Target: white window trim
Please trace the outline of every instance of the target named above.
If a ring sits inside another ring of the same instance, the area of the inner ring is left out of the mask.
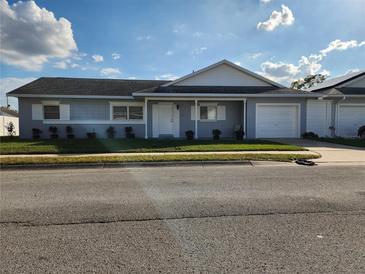
[[[145,110],[144,103],[142,102],[109,102],[110,108],[110,121],[115,121],[127,123],[132,123],[136,122],[137,123],[144,122],[145,114]],[[127,107],[127,119],[113,119],[113,107],[115,106],[123,106]],[[130,119],[129,116],[129,107],[131,106],[135,106],[142,107],[143,118],[141,119]]]

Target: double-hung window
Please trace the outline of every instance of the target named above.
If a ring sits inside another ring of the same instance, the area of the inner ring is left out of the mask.
[[[59,120],[60,118],[60,109],[59,105],[44,105],[43,107],[44,119],[47,120]]]
[[[200,120],[205,121],[213,121],[217,120],[217,106],[200,106]]]
[[[112,111],[111,115],[111,119],[114,120],[123,120],[127,121],[130,120],[139,121],[143,120],[144,111],[143,106],[124,104],[126,105],[118,104],[114,104],[116,105],[111,105],[111,111]]]
[[[143,107],[141,106],[129,106],[129,119],[132,120],[143,120]]]
[[[128,118],[128,107],[126,106],[113,106],[112,111],[113,109],[113,120],[127,120]]]

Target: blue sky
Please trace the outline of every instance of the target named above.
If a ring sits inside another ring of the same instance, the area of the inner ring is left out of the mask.
[[[303,77],[310,73],[327,73],[334,77],[355,69],[365,69],[365,0],[359,0],[228,0],[224,1],[220,0],[132,0],[116,1],[88,0],[40,1],[21,3],[14,1],[1,0],[2,30],[7,34],[2,36],[0,85],[2,93],[38,77],[49,76],[112,78],[160,79],[175,78],[223,59],[227,59],[255,72],[287,85],[293,80]]]

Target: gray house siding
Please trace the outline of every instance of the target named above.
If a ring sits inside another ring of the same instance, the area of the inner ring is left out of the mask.
[[[256,104],[261,103],[291,103],[300,104],[300,133],[303,134],[306,130],[306,99],[296,98],[248,98],[247,101],[247,138],[252,139],[256,138]]]
[[[42,131],[41,138],[49,138],[49,126],[56,126],[58,129],[58,134],[60,138],[66,138],[66,126],[72,126],[76,138],[86,138],[87,132],[96,132],[98,138],[107,138],[106,130],[109,126],[113,126],[115,128],[117,137],[125,137],[125,127],[132,126],[135,134],[137,138],[144,138],[144,124],[135,124],[131,123],[125,124],[108,124],[107,122],[110,118],[110,108],[109,104],[110,100],[76,99],[72,100],[68,99],[52,99],[52,101],[58,101],[62,104],[70,104],[70,122],[66,121],[54,124],[44,123],[40,120],[32,120],[32,104],[41,104],[42,101],[50,101],[50,99],[36,98],[38,99],[23,98],[19,98],[19,111],[21,114],[19,118],[20,134],[20,138],[27,139],[32,138],[32,129],[37,128]],[[85,124],[80,123],[74,124],[71,120],[85,120]],[[87,120],[93,120],[93,123],[87,123]]]
[[[198,135],[199,139],[205,139],[212,138],[212,129],[218,129],[222,131],[222,138],[234,138],[234,129],[235,125],[243,125],[243,103],[238,101],[215,101],[213,102],[226,107],[226,119],[217,121],[198,121]],[[180,138],[185,138],[185,133],[187,130],[191,130],[195,131],[195,121],[191,119],[191,107],[195,105],[194,101],[171,101],[179,106],[180,114]],[[158,101],[149,101],[148,106],[148,137],[152,138],[153,127],[152,106],[154,104],[158,104]],[[202,100],[197,103],[207,103],[208,101],[204,101]],[[211,103],[213,101],[209,101]]]

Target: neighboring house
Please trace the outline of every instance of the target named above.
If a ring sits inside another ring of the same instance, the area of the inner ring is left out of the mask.
[[[19,121],[18,114],[16,111],[6,107],[0,107],[0,136],[8,136],[8,132],[7,127],[8,127],[10,122],[12,122],[14,126],[15,135],[18,135],[19,133]]]
[[[213,129],[221,129],[223,138],[234,138],[234,129],[242,127],[246,134],[245,138],[298,138],[319,118],[312,114],[312,102],[323,102],[324,95],[319,92],[302,91],[290,89],[225,60],[214,64],[173,81],[139,80],[84,79],[76,78],[41,78],[8,93],[8,96],[18,97],[20,117],[20,138],[32,138],[32,128],[37,128],[43,131],[43,138],[49,138],[48,126],[58,126],[60,137],[65,137],[65,126],[72,126],[76,137],[85,138],[87,132],[96,132],[98,138],[106,138],[106,128],[112,126],[116,129],[118,138],[125,136],[125,127],[131,126],[136,136],[140,138],[185,138],[186,130],[193,130],[195,139],[211,138]],[[342,103],[350,101],[359,105],[365,103],[365,93],[348,94]],[[331,125],[332,121],[322,126]],[[311,110],[307,111],[308,106]]]
[[[339,77],[328,80],[307,90],[317,94],[321,94],[320,100],[309,100],[307,103],[307,131],[312,131],[320,135],[320,136],[333,135],[345,137],[352,137],[357,135],[357,131],[361,125],[365,125],[365,71],[361,71],[352,73]],[[328,129],[332,126],[332,130]]]

